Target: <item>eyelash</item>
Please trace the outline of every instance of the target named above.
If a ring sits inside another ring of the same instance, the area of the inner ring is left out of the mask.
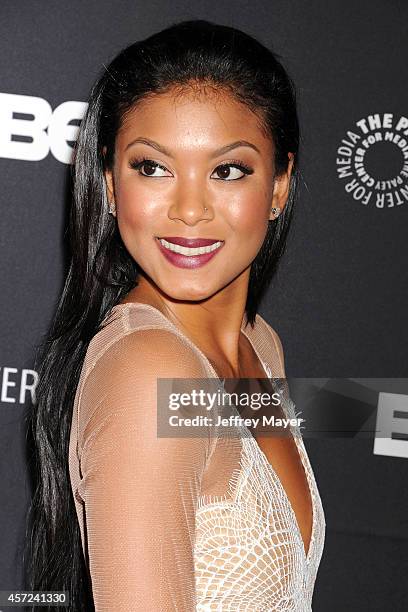
[[[249,175],[253,173],[253,169],[248,166],[241,160],[231,160],[230,162],[221,164],[215,168],[231,167],[241,170],[244,174],[244,176],[233,180],[240,180],[245,177],[245,175]],[[134,169],[139,171],[141,167],[147,162],[150,162],[151,165],[159,168],[165,171],[168,169],[157,162],[146,157],[142,157],[134,159],[129,162],[129,166]],[[139,172],[140,175],[147,177],[147,175],[142,174]],[[152,177],[155,178],[166,178],[164,177]],[[217,180],[223,180],[222,178]]]

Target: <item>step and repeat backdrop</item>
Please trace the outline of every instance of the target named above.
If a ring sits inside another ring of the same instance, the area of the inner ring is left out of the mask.
[[[36,348],[47,329],[62,287],[68,261],[66,233],[72,151],[90,88],[101,69],[123,47],[179,20],[199,18],[244,29],[278,53],[297,87],[301,130],[301,185],[290,239],[278,274],[262,304],[261,313],[278,332],[284,346],[287,376],[316,380],[321,402],[349,409],[363,388],[374,429],[388,428],[389,437],[345,435],[305,439],[326,513],[326,544],[315,587],[314,610],[324,612],[406,610],[408,598],[408,404],[407,314],[408,296],[408,94],[407,90],[408,30],[408,3],[396,0],[359,3],[348,1],[226,0],[222,2],[117,0],[23,1],[2,0],[0,7],[0,162],[1,187],[0,330],[0,589],[22,588],[22,557],[26,513],[31,491],[27,470],[26,432],[23,418],[34,401],[38,376],[34,366]]]

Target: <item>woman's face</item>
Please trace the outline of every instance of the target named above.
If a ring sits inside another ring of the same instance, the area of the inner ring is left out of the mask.
[[[226,292],[248,286],[250,267],[264,240],[269,219],[275,219],[270,208],[277,205],[283,210],[288,192],[291,162],[286,175],[274,177],[274,144],[263,132],[256,117],[250,110],[227,93],[187,92],[181,94],[171,91],[138,103],[127,116],[116,139],[114,168],[106,173],[109,201],[115,200],[118,227],[126,248],[148,278],[169,297],[178,300],[199,300],[208,298],[224,288]],[[200,247],[196,239],[207,239],[208,247]]]

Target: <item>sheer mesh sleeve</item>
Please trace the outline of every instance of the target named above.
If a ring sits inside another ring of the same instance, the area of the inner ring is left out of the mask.
[[[263,320],[269,332],[272,337],[275,348],[279,358],[280,365],[281,371],[280,376],[284,378],[286,377],[285,368],[285,364],[284,353],[282,343],[280,338],[277,332],[264,320]],[[274,351],[270,351],[271,354],[274,354]]]
[[[193,556],[196,507],[203,473],[211,448],[212,436],[197,438],[157,438],[156,378],[204,377],[203,367],[190,349],[170,331],[151,329],[131,333],[115,342],[96,362],[86,379],[81,397],[79,420],[79,448],[82,479],[77,491],[84,502],[87,552],[96,612],[177,611],[189,612],[195,610],[195,582]]]

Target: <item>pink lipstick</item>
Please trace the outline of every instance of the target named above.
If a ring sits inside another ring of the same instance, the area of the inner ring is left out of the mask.
[[[209,261],[218,253],[224,244],[224,241],[215,239],[203,238],[195,238],[171,237],[168,236],[164,237],[155,237],[159,248],[168,261],[177,267],[184,268],[196,268],[206,264]]]

